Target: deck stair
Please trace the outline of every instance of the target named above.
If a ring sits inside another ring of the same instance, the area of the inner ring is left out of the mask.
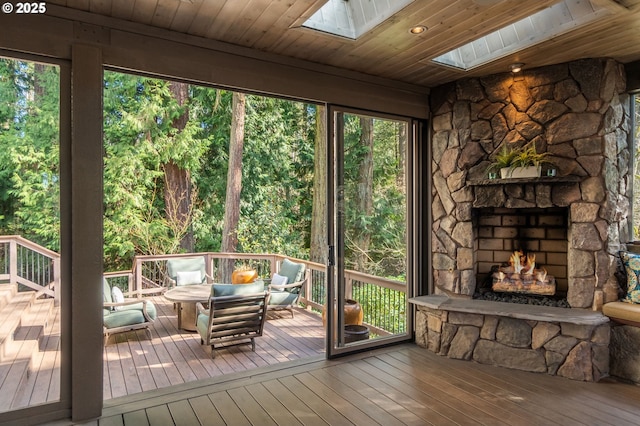
[[[54,305],[53,299],[36,299],[36,293],[32,291],[18,292],[16,286],[12,284],[1,284],[0,289],[0,396],[0,412],[11,408],[13,397],[19,393],[19,389],[29,378],[43,345],[43,337],[52,316]]]

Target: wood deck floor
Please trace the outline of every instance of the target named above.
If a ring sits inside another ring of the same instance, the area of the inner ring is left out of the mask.
[[[150,341],[142,331],[118,335],[104,350],[104,410],[101,418],[84,424],[89,426],[128,425],[367,425],[640,425],[640,387],[609,379],[596,383],[577,382],[558,377],[517,371],[439,357],[413,344],[406,344],[368,351],[334,360],[324,360],[324,332],[319,316],[300,310],[292,320],[286,312],[267,321],[265,336],[257,339],[255,352],[244,346],[219,350],[212,360],[210,348],[200,345],[198,334],[176,330],[177,318],[171,304],[160,296],[153,300],[159,310]],[[41,388],[56,390],[57,376],[44,369],[31,377],[34,383],[29,393],[38,396]],[[46,352],[39,364],[56,366],[56,349]],[[50,424],[59,426],[73,424],[65,421]],[[56,334],[49,339],[57,348]]]
[[[256,339],[256,351],[252,352],[249,344],[216,350],[213,359],[210,347],[201,345],[198,333],[177,330],[177,315],[172,303],[160,296],[152,297],[158,311],[158,317],[153,325],[151,342],[144,331],[125,333],[114,335],[105,347],[104,356],[104,400],[167,387],[244,371],[288,361],[304,359],[309,357],[322,358],[325,350],[324,329],[319,315],[298,309],[293,320],[289,312],[270,312],[263,336]]]
[[[113,335],[104,349],[103,392],[105,400],[132,395],[144,392],[250,370],[261,367],[310,358],[323,360],[325,350],[323,325],[319,315],[300,309],[296,310],[295,318],[288,312],[270,312],[265,326],[264,335],[256,339],[256,350],[252,353],[250,345],[244,345],[218,349],[214,360],[209,346],[201,345],[198,333],[177,330],[177,315],[172,303],[161,296],[150,297],[157,309],[157,318],[152,327],[150,341],[145,330]],[[54,307],[51,299],[44,301],[34,301],[32,309],[23,313],[9,349],[0,350],[0,412],[16,409],[59,400],[60,391],[60,309]]]
[[[640,425],[640,387],[609,380],[594,383],[578,382],[554,376],[516,371],[439,357],[410,343],[349,356],[336,360],[300,360],[231,375],[106,401],[102,417],[86,425],[343,425],[600,425]]]

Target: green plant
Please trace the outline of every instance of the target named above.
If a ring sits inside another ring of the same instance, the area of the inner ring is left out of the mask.
[[[504,168],[508,168],[512,170],[517,167],[527,167],[531,166],[536,167],[553,163],[550,159],[551,154],[548,152],[538,153],[535,144],[530,143],[520,148],[509,148],[505,143],[502,148],[494,157],[492,162],[487,170],[489,172],[496,171],[496,172]]]
[[[257,269],[250,260],[245,260],[235,265],[237,265],[234,270],[237,271],[241,271],[243,272],[248,271],[252,271]]]
[[[509,148],[506,143],[505,143],[500,151],[493,157],[493,162],[488,166],[487,172],[497,172],[504,168],[511,167],[516,157],[518,156],[519,150]]]

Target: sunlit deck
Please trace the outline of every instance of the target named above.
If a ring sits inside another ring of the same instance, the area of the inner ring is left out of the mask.
[[[324,356],[324,329],[319,315],[298,309],[293,319],[288,312],[276,313],[270,312],[263,336],[256,339],[256,349],[253,353],[249,345],[217,349],[213,359],[210,347],[201,345],[198,333],[177,329],[177,315],[172,303],[161,296],[150,297],[158,309],[158,317],[153,324],[151,342],[143,331],[124,333],[113,336],[104,349],[104,399],[108,399],[224,375],[303,358]]]
[[[177,315],[172,303],[162,296],[151,296],[150,300],[156,305],[158,316],[151,329],[151,341],[144,330],[113,335],[104,349],[104,376],[103,387],[105,400],[245,371],[288,361],[324,358],[324,328],[319,315],[298,308],[294,319],[289,312],[269,313],[263,337],[256,338],[256,349],[253,353],[249,344],[217,349],[213,359],[210,346],[200,345],[200,336],[196,333],[177,329]],[[0,358],[0,411],[4,411],[58,400],[60,389],[60,309],[53,306],[53,299],[33,300],[31,310],[11,316],[10,320],[21,324]],[[39,317],[37,326],[34,317]]]

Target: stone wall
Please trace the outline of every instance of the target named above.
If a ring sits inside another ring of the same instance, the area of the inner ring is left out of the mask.
[[[610,355],[611,359],[610,370],[610,375],[632,381],[637,384],[640,384],[640,327],[613,323],[611,329]]]
[[[467,79],[433,89],[430,103],[433,111],[432,166],[433,190],[432,259],[435,294],[472,296],[476,286],[476,266],[475,249],[478,243],[472,220],[475,207],[570,207],[568,242],[568,299],[571,307],[590,307],[596,292],[603,291],[605,301],[617,300],[617,284],[614,277],[616,265],[615,256],[622,242],[628,241],[629,165],[630,153],[628,148],[629,116],[623,67],[612,59],[591,59],[529,70],[517,75],[509,73],[474,79]],[[551,152],[560,181],[553,184],[540,183],[481,186],[471,184],[484,180],[491,155],[504,145],[521,146],[528,143],[535,144],[538,152]]]
[[[595,326],[556,322],[536,321],[490,315],[456,312],[418,306],[416,317],[416,343],[437,354],[456,359],[471,360],[484,364],[560,376],[574,380],[597,381],[609,374],[609,354],[610,328],[609,323]]]

